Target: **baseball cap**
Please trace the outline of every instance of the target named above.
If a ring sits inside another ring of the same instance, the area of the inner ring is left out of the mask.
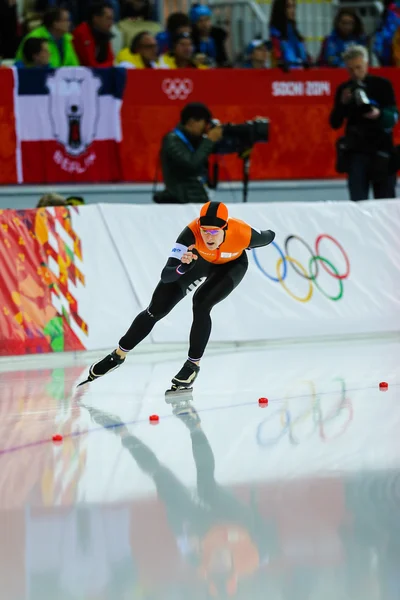
[[[263,46],[269,50],[273,49],[272,48],[272,45],[270,41],[258,39],[255,39],[247,46],[246,51],[246,55],[250,57],[255,49]]]

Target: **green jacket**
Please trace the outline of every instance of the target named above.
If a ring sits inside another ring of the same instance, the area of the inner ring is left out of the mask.
[[[174,131],[167,134],[163,139],[161,151],[161,159],[163,178],[167,192],[176,199],[177,203],[206,203],[209,199],[206,188],[201,180],[203,176],[207,173],[207,161],[208,157],[212,152],[215,144],[207,138],[203,138],[196,150],[191,149]]]
[[[24,61],[23,52],[23,47],[25,40],[31,37],[42,38],[46,39],[48,42],[50,53],[50,60],[49,67],[56,68],[64,66],[79,66],[79,61],[74,49],[72,41],[73,37],[72,35],[68,33],[64,35],[62,41],[63,41],[64,55],[63,60],[62,60],[56,43],[53,37],[49,31],[45,26],[40,26],[29,33],[22,41],[18,49],[16,57],[16,61]]]

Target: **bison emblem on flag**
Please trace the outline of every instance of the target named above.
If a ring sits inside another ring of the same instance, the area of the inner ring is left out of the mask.
[[[64,68],[56,71],[47,78],[46,84],[49,91],[49,114],[55,139],[63,145],[68,153],[75,157],[85,152],[96,137],[99,112],[99,97],[98,93],[101,87],[101,81],[90,69]]]

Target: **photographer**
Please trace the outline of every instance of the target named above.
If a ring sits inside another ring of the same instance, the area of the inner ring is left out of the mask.
[[[190,103],[184,107],[181,113],[181,120],[179,125],[164,137],[161,150],[161,162],[164,182],[166,188],[165,192],[155,194],[154,200],[159,203],[204,203],[209,200],[206,185],[208,166],[208,157],[213,152],[215,144],[222,138],[223,132],[222,127],[218,126],[211,129],[209,127],[212,116],[210,111],[204,104],[196,103]]]
[[[368,74],[368,53],[364,46],[352,46],[344,53],[343,58],[351,79],[340,85],[336,91],[335,102],[330,118],[330,124],[333,129],[339,129],[347,119],[345,137],[338,140],[338,158],[337,171],[348,173],[348,184],[351,200],[356,201],[368,199],[371,184],[375,198],[395,198],[397,159],[392,137],[392,131],[398,117],[398,112],[393,88],[391,82],[384,78]]]

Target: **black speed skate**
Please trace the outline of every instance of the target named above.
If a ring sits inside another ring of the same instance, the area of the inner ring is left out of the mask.
[[[178,373],[172,380],[172,386],[170,390],[167,390],[166,395],[170,394],[179,393],[190,391],[193,389],[193,384],[200,370],[200,367],[191,361],[187,360],[184,364],[182,368]]]
[[[113,352],[91,366],[89,370],[89,374],[87,380],[80,383],[78,387],[99,378],[121,366],[125,360],[125,358],[120,357],[115,350]]]

